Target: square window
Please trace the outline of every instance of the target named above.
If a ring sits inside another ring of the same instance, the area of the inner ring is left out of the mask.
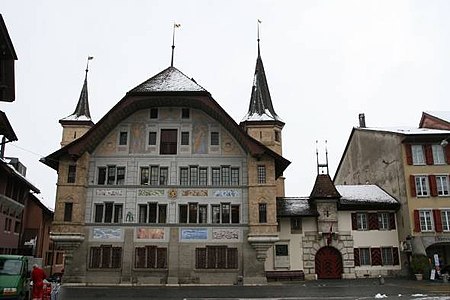
[[[289,255],[288,246],[289,245],[283,244],[281,245],[275,245],[275,255],[278,256],[287,256]]]

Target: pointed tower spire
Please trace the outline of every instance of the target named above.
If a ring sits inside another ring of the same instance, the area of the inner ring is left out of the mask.
[[[249,108],[248,113],[244,117],[241,123],[253,121],[272,121],[279,122],[284,124],[280,117],[276,113],[273,107],[268,85],[260,52],[260,25],[261,21],[258,19],[257,28],[257,39],[258,55],[257,59],[256,64]]]
[[[94,124],[91,118],[89,107],[88,97],[87,80],[87,76],[89,69],[89,61],[94,58],[88,55],[86,68],[85,73],[85,77],[84,81],[78,102],[74,112],[70,115],[58,121],[63,127],[63,139],[60,145],[64,146],[74,140],[81,136],[91,128]]]

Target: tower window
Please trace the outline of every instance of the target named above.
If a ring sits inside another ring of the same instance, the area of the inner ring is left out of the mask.
[[[156,108],[151,108],[150,111],[150,119],[158,119],[158,109]]]
[[[76,165],[69,165],[68,172],[67,183],[75,183],[76,177]]]
[[[275,130],[274,133],[274,137],[276,142],[280,142],[281,140],[281,136],[279,131],[277,130]]]
[[[267,223],[267,205],[264,203],[260,203],[259,206],[259,223]]]
[[[257,168],[257,172],[258,182],[259,184],[263,184],[266,183],[266,169],[265,165],[258,165]]]
[[[64,208],[64,222],[71,222],[72,220],[73,203],[69,202],[66,202]]]
[[[128,137],[128,132],[124,131],[121,131],[119,137],[119,145],[127,145]]]
[[[181,118],[184,119],[189,119],[190,117],[190,109],[188,108],[182,108]]]

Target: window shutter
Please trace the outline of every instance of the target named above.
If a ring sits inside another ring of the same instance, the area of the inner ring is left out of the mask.
[[[441,211],[438,209],[434,209],[433,212],[434,221],[435,227],[435,231],[437,232],[441,232],[443,231],[441,217]]]
[[[167,268],[167,248],[157,248],[157,268]]]
[[[418,232],[422,231],[420,229],[420,221],[419,212],[418,210],[414,210],[414,232]]]
[[[430,175],[428,176],[429,180],[430,188],[430,193],[432,197],[436,197],[438,196],[436,180],[436,176],[434,175]]]
[[[389,213],[389,228],[390,230],[394,230],[396,229],[395,214],[396,213]]]
[[[429,165],[433,165],[434,161],[433,160],[432,148],[431,145],[425,145],[425,156],[426,164]]]
[[[447,164],[450,164],[450,147],[448,146],[446,147],[444,147],[445,155]]]
[[[358,248],[354,248],[354,262],[355,266],[360,266],[359,250]]]
[[[352,226],[352,230],[357,230],[357,215],[356,213],[352,213],[351,216]]]
[[[378,218],[378,214],[376,213],[369,213],[368,215],[369,221],[369,225],[368,223],[369,229],[370,230],[378,230],[379,228]]]
[[[414,197],[416,196],[416,192],[415,177],[414,175],[410,175],[410,186],[411,196]]]
[[[381,249],[379,248],[371,248],[371,258],[372,266],[381,265],[382,265],[381,253]]]
[[[413,164],[412,153],[411,144],[405,144],[406,160],[408,165],[412,165]]]
[[[207,265],[206,262],[206,248],[196,248],[196,268],[199,269],[205,269]]]
[[[398,247],[393,247],[393,265],[399,265],[399,251]]]

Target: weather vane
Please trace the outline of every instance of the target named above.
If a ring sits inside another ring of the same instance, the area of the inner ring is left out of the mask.
[[[171,67],[173,67],[174,51],[175,46],[174,42],[175,38],[175,29],[180,27],[182,25],[178,23],[174,23],[173,28],[173,35],[172,50],[171,63]]]

